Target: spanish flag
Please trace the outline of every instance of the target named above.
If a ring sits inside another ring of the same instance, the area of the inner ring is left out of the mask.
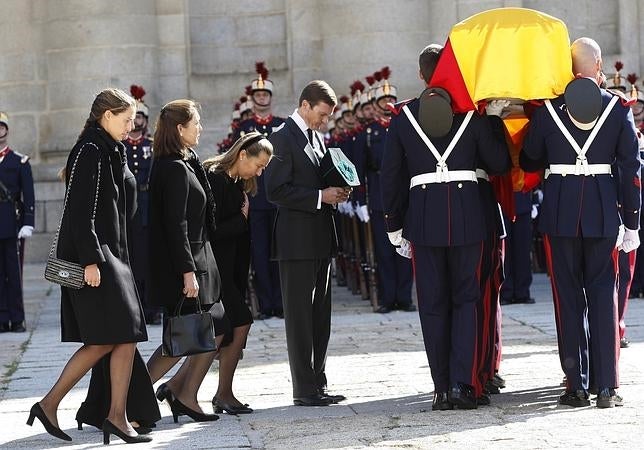
[[[507,98],[525,101],[537,99],[555,98],[563,93],[567,83],[573,79],[569,37],[565,24],[559,19],[538,11],[522,8],[498,8],[477,14],[457,24],[452,28],[442,54],[430,83],[430,87],[442,87],[452,96],[452,106],[455,113],[463,113],[477,108],[480,102],[495,98]]]

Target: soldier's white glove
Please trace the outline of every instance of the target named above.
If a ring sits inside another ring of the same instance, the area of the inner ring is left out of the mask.
[[[412,256],[411,245],[409,241],[401,237],[402,241],[400,247],[396,247],[396,252],[400,255],[408,259],[412,259]]]
[[[26,226],[22,226],[18,233],[18,239],[27,238],[32,236],[34,228],[33,226],[29,226],[25,225]]]
[[[337,211],[341,214],[346,214],[345,203],[346,202],[342,202],[337,204]]]
[[[623,224],[621,224],[618,229],[618,234],[615,246],[615,248],[621,249],[621,246],[624,239],[625,228]]]
[[[387,234],[388,238],[392,245],[396,246],[396,247],[400,246],[403,240],[402,233],[402,229],[401,229],[391,232],[387,232]]]
[[[494,115],[500,117],[503,111],[503,109],[510,105],[510,100],[504,99],[496,99],[490,101],[485,107],[487,115],[490,116]]]
[[[361,210],[362,220],[364,223],[368,223],[370,219],[370,218],[367,205],[362,205],[357,208],[360,210]]]
[[[361,206],[359,202],[357,202],[355,208],[355,212],[357,216],[361,222],[364,222],[364,219],[362,214],[362,210]]]
[[[353,206],[350,201],[347,201],[345,207],[346,205],[346,211],[348,215],[352,218],[355,216],[355,212]]]
[[[621,245],[621,249],[626,253],[628,253],[636,249],[640,246],[640,241],[639,234],[638,230],[632,230],[625,228],[623,241]]]
[[[531,210],[531,217],[532,219],[536,219],[538,215],[538,208],[536,204],[533,204]]]

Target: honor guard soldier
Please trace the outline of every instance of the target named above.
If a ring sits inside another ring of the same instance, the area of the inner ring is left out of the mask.
[[[19,252],[20,241],[31,236],[34,229],[34,187],[31,168],[29,161],[29,156],[15,152],[8,147],[9,122],[7,114],[0,111],[0,332],[25,332],[21,266]]]
[[[631,110],[633,114],[635,124],[637,131],[638,142],[640,151],[640,159],[644,162],[644,136],[643,132],[644,124],[644,93],[634,82],[631,88],[635,90],[635,96],[631,90],[631,97],[638,98],[631,106]],[[629,296],[632,298],[642,297],[644,294],[644,247],[640,246],[637,250],[637,254],[635,266],[635,271],[630,290]],[[640,222],[640,237],[641,241],[644,230]]]
[[[547,101],[533,113],[520,156],[522,168],[527,171],[545,169],[544,197],[540,212],[539,229],[544,233],[550,268],[561,365],[567,380],[566,390],[559,398],[559,403],[575,407],[590,405],[588,393],[591,370],[593,375],[592,383],[598,388],[597,407],[605,408],[623,405],[622,397],[616,392],[619,382],[618,369],[619,345],[616,294],[618,248],[628,253],[639,247],[640,197],[640,165],[636,132],[627,99],[599,87],[603,79],[600,46],[591,38],[578,38],[571,46],[573,73],[578,77],[566,86],[564,95]],[[617,190],[621,194],[622,214],[620,218]],[[618,170],[612,171],[613,162]]]
[[[479,339],[477,325],[478,306],[481,293],[479,271],[485,233],[485,226],[476,174],[477,162],[483,162],[492,174],[503,173],[509,168],[510,162],[502,121],[497,117],[485,117],[472,110],[464,114],[453,114],[449,94],[442,89],[426,89],[419,98],[394,105],[394,114],[389,127],[380,177],[385,222],[391,243],[401,247],[402,252],[413,254],[415,269],[419,312],[424,341],[434,385],[433,410],[478,408],[474,387],[476,383],[476,354]],[[503,107],[495,101],[488,103],[488,114],[500,114]]]
[[[264,174],[257,178],[258,191],[256,195],[249,198],[250,205],[249,216],[251,243],[251,264],[254,275],[255,289],[260,309],[259,319],[269,318],[273,316],[283,318],[283,312],[278,263],[270,260],[270,238],[275,217],[276,206],[267,200],[265,191]],[[272,103],[273,83],[268,77],[268,70],[263,62],[256,62],[257,78],[252,81],[249,89],[253,114],[247,119],[240,122],[238,137],[252,131],[257,131],[267,137],[284,122],[284,118],[273,116],[272,111]]]
[[[153,143],[148,134],[149,108],[142,100],[146,92],[142,86],[132,85],[130,91],[137,104],[136,113],[134,121],[134,128],[123,143],[125,145],[128,165],[135,177],[137,185],[137,209],[134,217],[131,221],[130,234],[128,241],[132,267],[145,315],[146,323],[156,325],[161,323],[161,313],[158,307],[154,306],[148,297],[147,292],[148,252],[147,248],[148,236],[148,215],[149,199],[148,190],[149,176],[152,163],[152,155]]]
[[[390,71],[388,67],[384,67],[380,72],[382,82],[375,92],[374,100],[377,113],[374,121],[366,126],[365,132],[360,134],[356,142],[355,152],[357,165],[362,169],[358,172],[363,172],[366,180],[366,197],[373,234],[373,242],[377,264],[378,304],[374,312],[381,313],[388,313],[393,310],[398,309],[405,311],[416,311],[416,307],[412,302],[412,294],[413,277],[411,260],[398,254],[388,240],[384,217],[381,190],[380,174],[388,128],[391,120],[391,112],[387,106],[390,102],[395,102],[397,97],[396,87],[389,82]]]

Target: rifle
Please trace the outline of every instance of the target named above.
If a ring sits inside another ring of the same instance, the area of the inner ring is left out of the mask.
[[[339,235],[339,244],[336,259],[336,268],[335,272],[336,280],[338,286],[347,286],[346,275],[346,267],[345,252],[344,250],[347,244],[345,240],[344,229],[343,216],[344,215],[340,214],[335,217],[339,219],[336,222],[340,230]]]
[[[366,271],[368,280],[369,296],[371,300],[372,307],[374,311],[379,307],[378,299],[377,270],[375,258],[372,229],[370,221],[365,222],[366,259]]]
[[[358,220],[355,215],[351,218],[352,222],[352,227],[353,233],[355,254],[354,269],[358,276],[358,284],[354,293],[355,294],[360,293],[363,300],[365,300],[369,298],[365,276],[363,271],[362,256],[359,228],[358,225]]]
[[[347,288],[354,293],[356,284],[355,272],[351,269],[354,263],[353,248],[353,241],[351,231],[351,223],[349,217],[345,215],[342,216],[343,223],[342,230],[344,242],[344,263],[346,283]]]

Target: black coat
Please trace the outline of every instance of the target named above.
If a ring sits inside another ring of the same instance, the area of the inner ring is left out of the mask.
[[[79,263],[83,266],[98,264],[101,276],[101,285],[97,288],[85,286],[78,291],[62,287],[61,306],[62,340],[91,344],[110,344],[145,341],[147,337],[143,313],[130,266],[127,245],[126,220],[134,214],[135,178],[127,167],[123,145],[115,141],[100,127],[92,127],[85,131],[69,155],[66,170],[69,175],[79,150],[83,148],[74,171],[72,184],[68,184],[69,196],[60,232],[57,254],[60,258]],[[94,222],[92,221],[99,161],[101,162],[99,194]],[[94,143],[98,148],[87,144]]]
[[[322,202],[321,209],[317,209],[319,191],[327,187],[323,179],[320,167],[309,159],[305,151],[308,142],[306,137],[290,116],[281,128],[273,132],[269,138],[274,148],[274,156],[265,171],[265,180],[267,199],[278,206],[273,232],[272,247],[272,257],[277,260],[319,259],[331,257],[337,248],[337,239],[331,206]]]
[[[223,294],[222,299],[228,319],[233,327],[237,327],[253,323],[251,312],[245,302],[250,261],[250,239],[247,220],[241,212],[242,204],[244,203],[243,182],[234,182],[227,174],[208,171],[207,175],[217,207],[216,212],[216,229],[212,242],[215,255],[220,272]]]
[[[149,266],[148,285],[150,301],[166,308],[169,313],[173,311],[182,294],[184,273],[195,272],[199,286],[199,298],[203,304],[212,304],[219,300],[221,282],[209,239],[206,223],[206,195],[192,167],[178,156],[157,158],[153,164],[150,179],[149,242]]]

